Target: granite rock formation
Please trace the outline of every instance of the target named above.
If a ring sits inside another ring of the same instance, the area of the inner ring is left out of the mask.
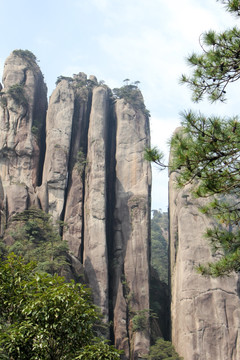
[[[190,184],[181,190],[177,189],[175,183],[176,173],[171,173],[169,185],[170,243],[170,256],[172,300],[171,305],[172,337],[172,341],[179,354],[186,360],[236,360],[240,359],[240,279],[236,274],[223,278],[213,278],[205,277],[197,273],[195,268],[200,264],[214,261],[208,242],[203,236],[207,227],[211,227],[213,221],[200,213],[198,209],[203,204],[203,200],[192,198]]]
[[[149,348],[149,327],[133,331],[132,319],[140,310],[149,309],[149,237],[151,172],[149,163],[143,159],[144,148],[149,145],[150,134],[148,121],[140,91],[134,88],[139,100],[132,104],[124,99],[114,98],[111,90],[106,85],[99,85],[95,76],[88,77],[82,72],[70,78],[59,77],[56,88],[51,95],[47,110],[47,89],[34,55],[28,51],[17,50],[10,55],[5,64],[3,78],[3,86],[0,93],[0,229],[1,233],[10,220],[11,216],[32,206],[38,207],[51,214],[56,224],[60,219],[69,226],[59,229],[62,237],[69,245],[69,255],[75,268],[84,267],[85,276],[93,291],[94,302],[100,307],[106,322],[110,320],[114,323],[111,335],[118,348],[124,349],[123,359],[136,359]]]

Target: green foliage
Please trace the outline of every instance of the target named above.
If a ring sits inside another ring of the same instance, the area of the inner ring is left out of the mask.
[[[141,110],[145,115],[149,117],[150,116],[150,112],[146,108],[143,99],[142,95],[138,87],[139,82],[137,81],[132,84],[128,84],[129,79],[125,79],[124,82],[128,83],[127,84],[119,88],[114,88],[113,90],[113,94],[115,98],[118,98],[123,99],[128,103],[132,105],[136,110]]]
[[[240,5],[239,0],[216,0],[219,1],[224,4],[227,10],[228,11],[233,13],[238,16],[240,15]]]
[[[213,250],[218,256],[217,261],[206,266],[201,265],[198,269],[202,274],[216,276],[228,275],[232,271],[240,271],[240,234],[238,227],[240,220],[239,195],[240,187],[240,178],[239,174],[240,166],[239,160],[240,152],[239,140],[240,132],[240,127],[237,118],[222,119],[217,117],[206,117],[201,114],[197,115],[190,111],[190,112],[183,114],[182,131],[174,135],[171,142],[173,155],[172,158],[171,169],[176,170],[181,169],[177,178],[177,183],[181,187],[188,183],[194,183],[194,187],[193,194],[197,197],[204,197],[217,196],[205,206],[202,208],[202,212],[215,218],[218,224],[212,229],[207,230],[206,237],[209,241]]]
[[[63,80],[65,80],[71,83],[72,81],[73,83],[73,78],[72,77],[68,77],[60,75],[61,76],[58,76],[56,81],[55,84],[57,85]]]
[[[37,59],[36,57],[31,51],[27,50],[17,49],[19,50],[15,50],[14,49],[13,54],[22,58],[26,60],[31,63],[36,63]]]
[[[31,130],[32,134],[36,136],[37,138],[39,135],[39,127],[35,126],[32,126]]]
[[[82,150],[83,149],[80,149],[77,154],[76,164],[78,173],[80,174],[78,175],[82,175],[84,171],[87,164],[86,155]]]
[[[27,106],[28,102],[25,95],[24,86],[23,84],[16,84],[14,85],[13,85],[7,90],[7,94],[11,96],[13,98],[17,105],[26,106]]]
[[[132,331],[135,332],[139,331],[140,332],[147,330],[149,326],[149,316],[150,312],[149,309],[144,309],[142,310],[136,311],[134,316],[132,318]]]
[[[216,224],[213,228],[208,229],[205,236],[209,241],[215,256],[215,261],[206,265],[199,265],[198,271],[204,275],[219,276],[227,275],[233,271],[240,272],[240,234],[239,230],[240,216],[239,196],[240,192],[240,147],[239,143],[240,131],[240,126],[238,117],[223,118],[215,116],[207,117],[200,113],[198,114],[189,111],[182,114],[182,130],[174,135],[171,142],[173,156],[170,166],[172,170],[179,172],[177,182],[180,187],[188,183],[194,184],[193,192],[196,197],[203,197],[212,199],[200,210],[205,214],[215,218]],[[239,79],[240,59],[240,31],[236,27],[218,34],[212,31],[203,34],[202,54],[198,55],[194,54],[188,58],[189,64],[195,67],[191,77],[183,76],[182,80],[189,85],[193,92],[194,101],[200,101],[206,93],[211,101],[225,101],[226,88],[228,84]],[[228,11],[232,11],[239,15],[239,1],[220,1],[226,5]]]
[[[116,360],[120,359],[120,356],[121,352],[116,350],[113,346],[109,345],[106,341],[99,341],[95,343],[90,345],[85,346],[85,347],[75,359],[76,360]]]
[[[158,271],[159,278],[167,284],[168,282],[168,245],[166,237],[168,230],[168,213],[162,213],[161,211],[153,210],[153,215],[151,221],[151,264],[154,269]],[[165,236],[163,235],[165,231]]]
[[[21,255],[27,263],[32,260],[37,262],[37,270],[50,273],[51,274],[58,273],[60,274],[62,270],[67,268],[68,264],[66,258],[68,248],[66,242],[62,240],[53,224],[50,216],[41,210],[33,208],[20,213],[16,214],[12,219],[5,233],[4,238],[8,243],[7,250],[9,252],[13,252],[17,255]]]
[[[207,94],[209,100],[212,102],[219,100],[223,101],[227,98],[225,97],[227,84],[237,81],[240,76],[239,72],[240,66],[240,30],[235,27],[218,34],[211,30],[203,34],[201,47],[202,45],[203,52],[199,55],[195,53],[188,57],[188,63],[195,68],[194,69],[191,76],[182,75],[181,82],[188,84],[193,93],[193,101],[197,102],[202,99],[205,94]]]
[[[171,140],[172,153],[169,170],[177,172],[177,185],[182,187],[189,183],[193,184],[193,194],[197,197],[211,198],[208,204],[200,210],[216,220],[216,226],[206,231],[206,237],[209,241],[214,252],[216,261],[205,265],[199,265],[198,270],[202,274],[214,276],[222,276],[227,275],[233,271],[240,272],[240,233],[238,229],[240,221],[240,208],[239,203],[240,185],[240,147],[239,143],[240,131],[240,126],[238,117],[223,118],[216,116],[207,117],[200,113],[190,111],[182,113],[182,129],[175,133]],[[193,53],[187,60],[194,69],[190,77],[183,75],[181,81],[189,85],[193,93],[193,101],[199,101],[207,94],[210,101],[225,101],[226,88],[229,83],[236,81],[240,78],[240,31],[236,27],[218,34],[211,30],[203,34],[201,47],[203,51],[200,55]],[[147,151],[146,158],[156,163],[162,168],[166,167],[162,162],[162,155],[155,149]],[[239,0],[220,1],[226,5],[228,11],[234,12],[239,15]]]
[[[0,352],[1,358],[21,360],[53,360],[86,359],[89,351],[89,359],[95,359],[97,353],[101,354],[105,349],[107,353],[106,359],[119,359],[118,352],[112,347],[98,341],[95,337],[93,329],[94,325],[99,319],[99,314],[91,301],[90,291],[82,285],[73,283],[66,284],[64,278],[58,276],[42,275],[36,271],[36,263],[25,264],[21,258],[11,254],[6,260],[0,264],[0,334]]]
[[[145,160],[153,162],[160,167],[160,170],[164,170],[167,166],[164,163],[164,156],[163,152],[156,148],[158,147],[154,147],[152,148],[146,148],[144,152],[144,156]]]
[[[170,341],[165,341],[164,339],[160,338],[156,341],[156,344],[150,347],[150,352],[147,356],[146,358],[149,360],[183,360],[183,358],[178,355]]]

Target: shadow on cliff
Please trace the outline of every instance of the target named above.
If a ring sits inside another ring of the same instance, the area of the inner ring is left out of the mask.
[[[240,273],[238,273],[237,289],[237,294],[240,299]]]

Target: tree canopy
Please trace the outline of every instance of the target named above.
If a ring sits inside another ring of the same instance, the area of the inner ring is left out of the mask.
[[[40,359],[39,360],[99,359],[120,360],[119,352],[102,340],[98,339],[94,332],[94,326],[100,319],[99,313],[92,303],[89,290],[81,284],[67,283],[63,277],[42,274],[36,271],[36,264],[32,262],[25,264],[22,259],[11,253],[0,265],[0,355],[1,359],[28,360]]]
[[[236,116],[225,118],[217,116],[206,116],[201,113],[195,113],[191,110],[182,113],[182,128],[172,136],[171,143],[172,159],[169,165],[171,170],[178,172],[177,181],[178,185],[182,187],[189,183],[193,184],[193,192],[196,197],[203,197],[209,200],[208,204],[201,209],[203,213],[215,217],[217,223],[215,227],[207,230],[206,236],[209,240],[213,250],[219,254],[218,261],[204,265],[200,265],[198,270],[203,274],[215,276],[223,276],[235,271],[240,272],[240,233],[239,229],[240,217],[240,127],[239,118]],[[188,57],[188,63],[193,69],[189,76],[183,75],[181,81],[189,86],[193,94],[193,101],[200,102],[206,95],[210,102],[226,101],[227,85],[240,79],[240,30],[235,27],[218,34],[212,30],[205,33],[201,36],[201,47],[203,51],[199,54],[194,53]],[[162,159],[162,153],[158,153],[156,149],[147,149],[146,155],[163,168]],[[227,10],[239,16],[240,2],[234,1],[220,1],[226,6]]]
[[[157,210],[153,210],[153,213],[151,221],[151,264],[155,270],[157,270],[159,276],[161,280],[168,284],[168,246],[167,239],[166,235],[168,230],[168,214]]]
[[[172,343],[161,338],[159,338],[156,342],[155,344],[150,347],[150,352],[148,356],[147,357],[148,360],[183,360],[183,358],[178,355],[173,346]]]
[[[7,228],[4,234],[3,240],[3,244],[6,243],[5,251],[9,253],[13,252],[17,255],[22,256],[26,262],[32,261],[36,261],[38,271],[48,272],[52,275],[56,273],[61,274],[61,271],[68,268],[67,256],[68,247],[66,242],[62,240],[59,234],[58,227],[54,226],[50,215],[39,209],[35,208],[31,208],[15,215],[8,224]]]

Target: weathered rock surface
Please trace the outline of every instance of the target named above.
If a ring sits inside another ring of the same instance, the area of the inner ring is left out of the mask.
[[[151,178],[149,165],[143,158],[143,149],[149,146],[149,127],[147,119],[142,113],[137,111],[123,100],[118,100],[115,106],[116,117],[117,121],[116,140],[116,178],[115,193],[116,199],[114,215],[114,219],[115,223],[114,228],[113,262],[114,280],[113,288],[114,320],[114,330],[116,342],[120,347],[125,349],[126,355],[129,348],[133,359],[138,358],[137,354],[144,353],[149,346],[149,333],[144,331],[132,333],[130,310],[137,313],[140,309],[149,309],[149,223],[150,217],[149,210]],[[129,347],[129,345],[126,341],[130,337],[130,343],[134,345]]]
[[[76,74],[71,78],[59,77],[57,86],[51,95],[47,111],[46,87],[34,55],[27,51],[20,50],[12,53],[6,62],[3,79],[4,86],[0,95],[0,235],[4,230],[4,226],[11,216],[32,206],[39,207],[52,215],[55,223],[59,220],[68,225],[60,226],[59,231],[62,237],[69,245],[69,258],[74,278],[79,279],[84,274],[92,290],[94,302],[100,307],[105,321],[111,320],[113,324],[112,338],[118,347],[125,350],[124,359],[136,359],[149,350],[149,326],[143,329],[132,330],[133,318],[140,310],[149,309],[149,231],[151,172],[149,163],[143,159],[144,148],[149,145],[150,136],[148,118],[144,112],[143,100],[139,91],[137,102],[140,106],[128,104],[125,100],[113,99],[111,90],[105,86],[99,86],[96,77],[92,75],[88,79],[85,73]],[[67,278],[71,278],[71,274],[67,274]]]
[[[29,205],[36,202],[36,196],[35,189],[41,176],[41,162],[40,164],[41,141],[40,137],[45,121],[47,105],[47,90],[40,70],[33,57],[27,53],[24,57],[18,51],[14,51],[7,59],[5,63],[3,77],[3,87],[0,97],[1,104],[0,109],[0,175],[4,190],[5,212],[9,211],[11,215],[20,210],[24,210]],[[25,186],[27,192],[25,197],[22,190]],[[14,199],[19,194],[18,200]]]
[[[239,288],[240,280],[236,274],[225,278],[207,278],[197,273],[195,267],[201,263],[206,263],[213,260],[210,247],[203,235],[207,227],[211,227],[211,220],[199,212],[198,207],[203,204],[198,200],[192,198],[190,194],[190,186],[186,187],[182,190],[177,190],[174,181],[176,174],[170,174],[169,189],[170,231],[171,284],[172,294],[171,312],[172,320],[172,340],[177,352],[187,360],[240,360],[240,295]]]
[[[108,107],[108,96],[107,89],[103,87],[98,87],[93,90],[92,103],[89,125],[87,163],[85,177],[85,194],[84,217],[84,268],[91,288],[94,289],[93,295],[94,301],[100,308],[105,320],[108,320],[108,313],[109,309],[108,302],[109,298],[108,293],[108,257],[107,248],[106,225],[106,160],[107,138],[109,126]]]
[[[69,83],[65,80],[62,80],[57,86],[50,98],[49,106],[47,114],[46,129],[46,153],[43,172],[43,185],[47,184],[48,204],[48,210],[53,216],[55,220],[60,220],[64,206],[65,190],[66,192],[68,177],[68,167],[72,130],[72,124],[74,108],[74,92]]]

